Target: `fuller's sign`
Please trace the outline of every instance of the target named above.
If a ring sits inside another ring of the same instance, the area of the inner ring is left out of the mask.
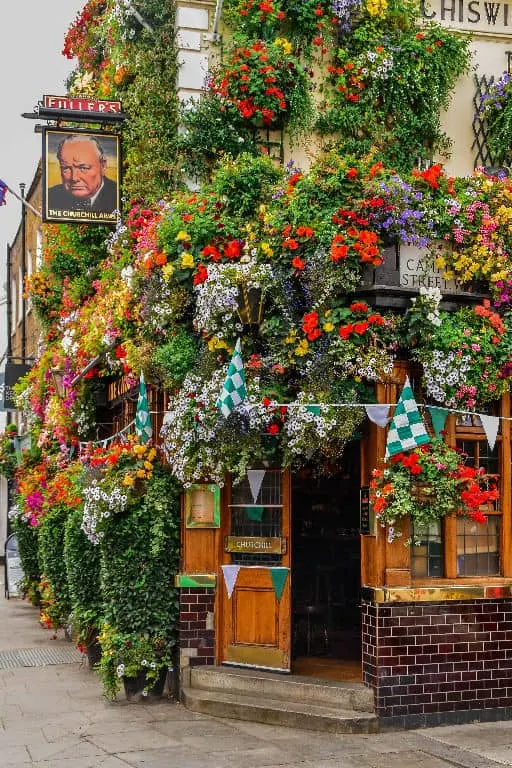
[[[43,105],[44,109],[61,111],[84,112],[100,114],[122,114],[121,101],[115,101],[95,100],[84,98],[72,98],[60,96],[43,95]]]
[[[477,34],[488,34],[506,36],[512,36],[512,2],[491,2],[487,0],[421,0],[422,13],[425,20],[434,22],[464,31],[470,31]]]

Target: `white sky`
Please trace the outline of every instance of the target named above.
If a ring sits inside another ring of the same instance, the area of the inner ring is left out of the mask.
[[[41,154],[41,135],[33,133],[37,121],[25,119],[20,116],[22,112],[31,112],[44,93],[60,95],[65,93],[64,83],[68,74],[72,71],[74,62],[61,55],[65,33],[70,23],[85,4],[85,0],[1,0],[0,41],[0,178],[19,193],[19,183],[24,181],[29,188]],[[12,242],[20,220],[20,203],[7,192],[7,204],[0,207],[0,296],[4,293],[6,245]]]

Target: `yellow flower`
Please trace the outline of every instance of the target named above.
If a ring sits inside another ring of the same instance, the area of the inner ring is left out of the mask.
[[[139,478],[145,478],[146,476],[146,474],[144,470],[142,469],[140,469],[136,471],[136,477]]]
[[[152,462],[156,457],[157,453],[155,449],[153,448],[152,448],[149,453],[147,458],[149,459],[147,460]]]
[[[133,446],[133,451],[137,456],[141,456],[145,454],[147,449],[145,445],[139,444],[137,444]]]
[[[194,266],[194,259],[192,254],[188,252],[184,252],[182,255],[181,262],[181,266],[184,268],[193,268]]]
[[[259,212],[260,214],[264,214],[266,211],[266,206],[263,204],[262,203],[259,207]]]
[[[329,322],[325,323],[324,322],[323,329],[323,330],[329,333],[333,331],[335,327],[333,323]]]
[[[264,255],[269,257],[273,256],[274,252],[270,245],[266,242],[262,242],[260,246],[261,251]]]
[[[225,341],[214,336],[208,342],[208,347],[211,352],[218,349],[228,349],[227,343]]]
[[[146,460],[145,462],[144,460],[144,468],[147,470],[152,470],[153,468],[153,466],[151,462]]]
[[[284,343],[287,344],[295,344],[296,342],[296,335],[297,337],[296,331],[291,331],[291,333],[284,339]]]
[[[309,349],[309,345],[307,340],[303,339],[295,349],[294,351],[296,356],[304,356],[308,353]]]
[[[366,8],[370,16],[384,17],[388,8],[388,4],[387,0],[366,0]]]
[[[132,487],[134,484],[134,479],[131,475],[127,474],[124,478],[122,482],[123,485],[128,487]]]
[[[186,232],[182,230],[177,234],[176,239],[178,241],[189,241],[191,240],[191,236]]]
[[[175,270],[175,268],[172,264],[168,263],[162,268],[162,275],[165,281],[169,280],[172,276]]]
[[[293,47],[291,43],[285,38],[276,38],[275,43],[275,45],[282,47],[283,51],[285,55],[289,55],[292,53]]]

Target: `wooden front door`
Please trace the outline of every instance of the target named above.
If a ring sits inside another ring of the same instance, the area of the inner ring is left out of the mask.
[[[290,502],[290,473],[286,470],[265,470],[256,499],[254,482],[252,488],[247,478],[240,484],[227,488],[223,530],[224,536],[224,565],[240,566],[230,572],[236,574],[236,581],[230,598],[226,586],[226,573],[219,573],[220,645],[220,661],[224,663],[289,671],[291,643]]]

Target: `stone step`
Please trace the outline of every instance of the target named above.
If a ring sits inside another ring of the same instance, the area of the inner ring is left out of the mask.
[[[189,686],[195,689],[250,695],[264,700],[268,698],[279,700],[322,705],[358,712],[374,713],[374,695],[372,690],[359,683],[338,682],[319,680],[293,675],[288,675],[222,666],[223,667],[192,668]]]
[[[308,730],[335,733],[374,733],[378,731],[378,721],[375,715],[368,713],[361,713],[315,704],[268,698],[254,694],[246,695],[218,690],[214,691],[195,688],[183,688],[182,695],[184,705],[190,710],[212,716],[251,721],[272,725],[278,725]]]

